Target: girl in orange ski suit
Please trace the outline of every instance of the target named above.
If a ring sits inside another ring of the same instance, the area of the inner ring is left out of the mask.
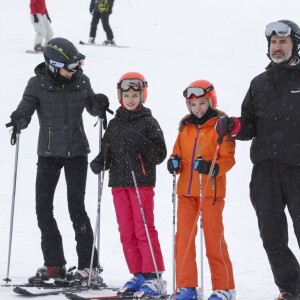
[[[200,202],[202,202],[203,228],[206,250],[206,255],[210,266],[212,285],[212,290],[231,290],[235,289],[232,266],[224,237],[224,229],[222,219],[222,213],[224,206],[224,200],[226,189],[226,173],[232,168],[235,163],[234,157],[235,147],[235,142],[233,138],[225,136],[219,150],[216,162],[218,169],[218,173],[216,177],[212,177],[202,174],[202,188],[204,189],[207,180],[209,180],[208,186],[202,199],[200,199],[200,178],[199,174],[193,167],[194,161],[200,156],[207,162],[212,161],[217,145],[217,141],[219,137],[215,130],[215,125],[218,118],[225,114],[215,109],[216,105],[216,97],[211,102],[208,110],[203,117],[205,117],[205,123],[201,124],[193,118],[191,114],[183,118],[180,123],[179,133],[173,149],[173,153],[170,159],[178,156],[180,162],[178,171],[179,177],[177,185],[178,205],[177,218],[176,249],[176,279],[178,288],[198,287],[198,280],[196,258],[196,248],[195,244],[196,232],[193,233],[192,242],[188,250],[186,258],[183,265],[182,264],[185,253]],[[189,104],[187,100],[187,105],[190,111]]]

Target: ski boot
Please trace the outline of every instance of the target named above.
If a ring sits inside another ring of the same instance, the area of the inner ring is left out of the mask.
[[[117,293],[119,295],[131,295],[139,290],[145,281],[145,278],[143,274],[141,273],[136,273],[133,278],[132,278],[128,281],[125,284]]]
[[[82,286],[83,285],[86,285],[90,276],[90,280],[92,284],[97,285],[101,285],[102,287],[103,281],[103,277],[102,279],[101,272],[103,271],[102,267],[93,267],[90,271],[90,268],[77,269],[75,273],[74,274],[74,278],[73,276],[74,281],[80,282]]]
[[[176,300],[200,300],[202,299],[198,299],[198,294],[196,288],[178,288],[176,295]],[[174,292],[170,297],[169,299],[172,300],[174,299]]]
[[[286,292],[282,292],[275,300],[300,300],[300,296],[299,294],[297,295],[293,295],[291,294]]]
[[[134,297],[137,298],[147,297],[162,298],[167,295],[167,282],[161,279],[153,278],[148,278],[141,287],[138,292],[134,293]]]
[[[213,291],[213,292],[208,299],[209,300],[235,300],[236,298],[236,294],[235,290],[231,289],[232,290],[217,290]]]
[[[47,281],[51,278],[55,279],[53,280],[60,279],[66,279],[66,267],[64,266],[56,267],[58,266],[43,266],[39,268],[38,269],[35,275],[36,276],[33,276],[28,279],[29,283],[34,284],[41,284]]]

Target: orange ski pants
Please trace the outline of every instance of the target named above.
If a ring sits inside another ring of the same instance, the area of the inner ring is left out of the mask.
[[[213,198],[208,197],[203,199],[202,204],[202,211],[203,229],[206,251],[211,273],[212,289],[215,290],[219,289],[224,290],[235,288],[232,266],[224,236],[224,230],[222,218],[222,213],[225,203],[223,198],[218,198],[213,205]],[[195,241],[197,232],[197,228],[192,234],[192,239],[183,266],[182,265],[188,243],[192,230],[193,225],[197,214],[198,207],[200,203],[199,197],[191,197],[178,195],[177,226],[175,254],[176,252],[176,275],[177,287],[198,287],[198,278],[196,258],[196,248]]]

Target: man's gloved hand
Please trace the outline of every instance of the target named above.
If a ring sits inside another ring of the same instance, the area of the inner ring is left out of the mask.
[[[168,171],[172,174],[176,173],[178,172],[180,168],[180,164],[181,158],[175,154],[175,155],[172,156],[168,159],[167,164]]]
[[[28,127],[29,124],[31,120],[31,117],[27,115],[26,111],[23,111],[17,110],[13,112],[10,117],[12,122],[16,123],[19,129],[22,130]]]
[[[39,20],[36,14],[34,14],[33,17],[34,19],[34,23],[38,23],[39,21]]]
[[[137,131],[133,129],[125,129],[127,130],[123,130],[122,135],[124,139],[134,145],[137,151],[140,152],[145,155],[149,153],[151,150],[153,146],[151,141],[150,141]]]
[[[234,137],[235,136],[240,132],[241,128],[241,120],[235,117],[222,117],[220,118],[219,118],[216,124],[215,128],[220,137],[221,136],[229,135]]]
[[[106,161],[105,164],[105,170],[109,170],[110,168],[112,158],[111,155],[111,149],[109,145],[105,145],[103,149],[94,160],[91,161],[90,165],[91,169],[94,174],[100,174],[103,169],[104,165],[104,161]]]
[[[211,166],[212,161],[207,161],[200,157],[194,161],[193,168],[199,172],[201,174],[209,174],[209,173]],[[219,171],[219,167],[217,163],[215,163],[214,168],[211,175],[212,177],[216,177],[218,175]]]
[[[50,17],[48,13],[46,16],[49,22],[51,23],[52,22]]]

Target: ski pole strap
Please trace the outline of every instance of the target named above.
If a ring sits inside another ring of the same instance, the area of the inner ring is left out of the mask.
[[[11,145],[15,145],[16,143],[17,137],[17,133],[18,135],[21,131],[20,128],[16,122],[10,121],[12,122],[7,123],[6,125],[7,129],[9,127],[14,127],[12,128],[11,141]]]
[[[106,111],[111,114],[113,115],[115,113],[113,111],[108,108],[107,107]]]

